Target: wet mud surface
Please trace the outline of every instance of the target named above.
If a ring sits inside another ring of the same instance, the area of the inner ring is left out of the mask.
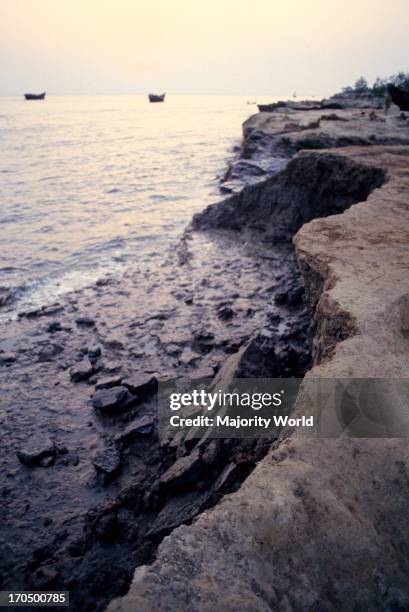
[[[227,440],[195,445],[178,438],[161,444],[157,433],[155,388],[161,377],[201,378],[215,375],[227,357],[262,334],[279,350],[279,370],[274,376],[301,376],[309,366],[310,318],[303,301],[303,287],[290,243],[272,246],[258,234],[215,231],[211,233],[188,231],[160,268],[144,268],[68,296],[64,301],[3,324],[0,358],[2,444],[0,454],[1,483],[0,564],[1,589],[69,590],[74,610],[102,610],[113,597],[126,592],[136,566],[152,561],[159,541],[181,523],[190,523],[198,513],[218,502],[221,496],[236,489],[268,449],[273,440]]]

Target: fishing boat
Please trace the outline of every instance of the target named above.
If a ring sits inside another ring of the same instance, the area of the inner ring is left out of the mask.
[[[159,95],[155,94],[149,94],[149,100],[151,103],[160,102],[164,102],[165,100],[165,93]]]
[[[45,92],[38,94],[28,93],[24,94],[24,96],[26,100],[44,100],[46,95],[46,92]]]
[[[392,84],[388,85],[388,90],[391,97],[393,103],[397,105],[401,111],[409,111],[409,91],[406,91]]]

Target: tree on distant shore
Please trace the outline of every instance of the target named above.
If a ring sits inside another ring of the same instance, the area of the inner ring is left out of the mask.
[[[361,76],[355,83],[353,87],[349,86],[342,89],[343,93],[350,94],[366,94],[370,96],[380,97],[382,98],[387,95],[388,85],[392,84],[404,90],[409,91],[409,73],[399,72],[387,78],[383,78],[377,77],[371,88],[368,84],[368,82],[365,77]]]
[[[357,93],[367,93],[370,91],[367,80],[362,76],[355,82],[354,88],[354,92]]]

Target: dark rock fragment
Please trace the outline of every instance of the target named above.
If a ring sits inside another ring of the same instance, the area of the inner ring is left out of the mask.
[[[217,379],[226,383],[233,378],[279,378],[283,372],[282,365],[276,353],[276,340],[273,335],[266,331],[261,331],[252,338],[236,353],[227,359],[218,374]]]
[[[109,447],[96,454],[93,460],[93,464],[97,472],[101,477],[103,484],[105,484],[111,480],[118,473],[121,466],[121,457],[119,451],[113,447]]]
[[[80,327],[94,327],[95,325],[95,320],[88,316],[81,316],[77,318],[76,319],[76,324]]]
[[[287,300],[287,304],[291,306],[295,306],[302,305],[303,301],[304,294],[305,292],[304,287],[300,286],[295,288],[288,292]]]
[[[126,378],[122,383],[126,388],[141,399],[156,392],[158,388],[158,381],[157,377],[151,374],[142,372],[143,373],[138,373]]]
[[[47,327],[47,332],[49,333],[53,333],[57,331],[61,331],[62,329],[62,327],[60,321],[56,320],[49,323]]]
[[[231,490],[238,484],[243,480],[244,476],[248,473],[250,469],[250,465],[246,462],[232,462],[224,469],[216,482],[214,486],[214,490],[219,493]]]
[[[274,297],[274,301],[276,305],[283,305],[287,303],[288,296],[288,292],[287,291],[283,291],[281,292],[277,292]]]
[[[200,453],[200,449],[196,448],[190,455],[184,456],[177,460],[160,478],[160,484],[162,488],[168,491],[176,491],[190,486],[195,483],[198,477],[203,470],[204,465]]]
[[[204,379],[213,378],[214,374],[214,372],[213,368],[209,367],[202,367],[196,369],[190,373],[188,374],[188,378],[193,381],[198,380]]]
[[[253,161],[241,159],[233,163],[228,170],[222,180],[222,182],[237,179],[244,179],[248,177],[255,177],[265,175],[266,171],[259,165]]]
[[[221,440],[214,440],[210,442],[210,443],[204,451],[202,457],[203,462],[207,465],[212,467],[216,465],[219,461],[221,454]]]
[[[70,370],[70,377],[73,382],[78,382],[86,380],[92,375],[93,371],[93,366],[89,359],[86,358],[81,361],[73,366]]]
[[[122,377],[120,376],[115,376],[111,377],[105,377],[98,380],[95,386],[95,390],[107,389],[120,385],[122,381]]]
[[[40,567],[37,571],[34,576],[34,584],[37,589],[41,589],[49,586],[55,583],[58,576],[58,572],[50,566],[43,566],[45,567]]]
[[[120,362],[112,360],[108,361],[104,361],[103,367],[103,371],[106,373],[110,374],[112,373],[116,373],[120,371],[122,366]]]
[[[122,350],[124,347],[123,343],[119,340],[114,338],[105,342],[105,346],[110,349],[113,350]]]
[[[227,320],[231,319],[234,315],[234,313],[233,309],[229,306],[225,305],[218,308],[217,313],[218,318],[222,320]]]
[[[156,518],[148,532],[147,537],[153,539],[163,537],[181,524],[186,524],[192,521],[194,517],[211,504],[213,497],[212,493],[208,491],[204,491],[199,493],[186,493],[171,500],[162,510]]]
[[[54,442],[48,438],[42,437],[30,439],[26,446],[17,451],[17,457],[21,463],[27,466],[31,466],[42,465],[41,461],[51,459],[51,463],[54,461],[56,454],[56,448]],[[47,461],[43,467],[48,467]]]
[[[102,515],[98,520],[95,525],[95,535],[100,539],[104,541],[111,541],[115,539],[118,533],[119,524],[117,516],[113,512]]]
[[[85,538],[78,538],[70,542],[67,548],[67,551],[71,556],[76,557],[82,557],[85,553],[87,549],[87,543]]]
[[[93,346],[88,348],[87,351],[88,356],[91,361],[94,360],[98,359],[101,355],[102,354],[102,350],[100,346],[96,345],[98,346]]]
[[[15,354],[13,353],[1,353],[0,356],[0,365],[8,365],[15,362],[17,358]]]
[[[54,463],[55,459],[55,457],[51,456],[47,456],[40,460],[39,464],[40,466],[45,468],[49,467]]]
[[[140,437],[149,436],[153,431],[154,425],[154,421],[153,417],[148,416],[144,416],[137,419],[128,425],[123,432],[120,433],[115,436],[115,442],[122,444],[128,443],[129,442]]]
[[[127,388],[121,385],[122,386],[116,386],[106,389],[97,390],[92,398],[92,404],[94,408],[99,409],[102,413],[117,411],[119,408],[127,406],[131,398]]]
[[[58,355],[63,352],[64,348],[62,346],[55,344],[50,344],[49,346],[42,348],[38,356],[38,361],[40,362],[44,362],[51,361]]]

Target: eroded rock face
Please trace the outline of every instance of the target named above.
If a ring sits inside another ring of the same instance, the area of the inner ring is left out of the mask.
[[[177,528],[161,543],[154,564],[137,568],[128,595],[109,604],[109,612],[144,610],[185,610],[191,612],[206,612],[214,609],[267,611],[272,610],[392,610],[409,608],[409,538],[407,528],[409,500],[409,453],[406,439],[306,439],[283,431],[283,438],[263,459],[237,492],[226,497],[214,508],[206,511],[191,525]],[[407,375],[409,302],[408,251],[409,229],[408,178],[409,150],[397,147],[344,150],[345,164],[340,159],[335,166],[362,172],[361,176],[376,177],[384,186],[366,195],[367,200],[341,214],[315,220],[303,226],[293,241],[306,281],[307,298],[313,309],[316,327],[314,352],[316,363],[308,377],[401,377]],[[314,168],[333,162],[333,155],[326,153],[310,156]],[[266,185],[266,203],[259,191],[254,212],[269,204],[274,185]],[[334,177],[333,188],[347,195],[357,187],[347,182],[338,185]],[[231,202],[221,207],[229,220],[233,207]],[[219,220],[217,211],[205,214],[203,219]],[[302,414],[303,406],[300,398],[294,413]],[[302,156],[306,169],[310,168],[308,156]],[[252,216],[251,205],[246,210]]]
[[[382,168],[358,163],[343,155],[326,153],[325,158],[318,153],[302,153],[288,163],[287,167],[278,174],[262,183],[247,187],[239,194],[206,208],[203,212],[195,215],[193,219],[193,228],[198,229],[221,228],[239,230],[246,228],[256,229],[266,233],[273,240],[288,240],[304,224],[315,218],[341,213],[355,203],[365,200],[373,189],[382,185],[386,179],[386,173]]]

